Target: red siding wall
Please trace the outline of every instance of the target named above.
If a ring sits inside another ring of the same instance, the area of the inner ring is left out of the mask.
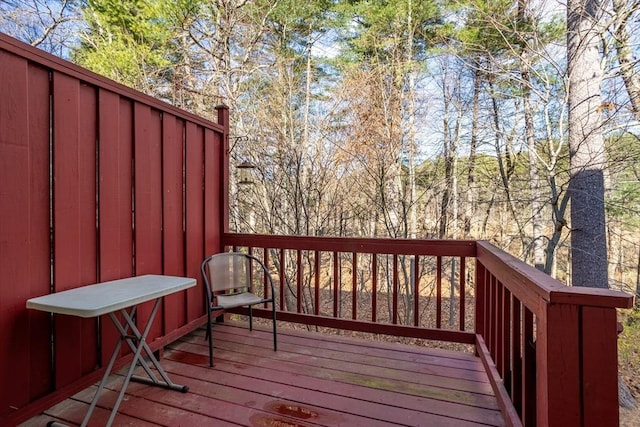
[[[0,420],[16,419],[16,412],[40,398],[77,382],[106,362],[118,336],[110,321],[59,316],[26,310],[25,303],[28,298],[108,280],[149,273],[192,276],[199,279],[199,265],[205,254],[219,249],[221,232],[224,225],[220,195],[228,136],[227,121],[214,124],[129,89],[0,34],[0,385]],[[205,313],[199,287],[167,298],[150,333],[151,340],[165,336],[199,318]],[[139,308],[140,316],[145,318],[151,307],[145,304]],[[227,117],[226,107],[219,110],[219,118]]]

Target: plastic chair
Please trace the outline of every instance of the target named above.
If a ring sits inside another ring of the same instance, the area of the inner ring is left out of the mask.
[[[237,307],[247,306],[249,310],[249,327],[251,331],[253,326],[252,306],[271,302],[273,325],[273,337],[274,351],[277,351],[277,340],[274,284],[271,276],[264,263],[254,256],[249,254],[237,252],[230,252],[212,255],[204,260],[201,265],[201,270],[205,285],[205,291],[207,306],[207,320],[206,338],[209,342],[209,356],[210,366],[213,367],[213,347],[211,319],[213,311],[225,310]],[[253,286],[252,279],[253,275],[252,264],[255,261],[269,281],[271,293],[269,297],[261,297],[253,293]]]

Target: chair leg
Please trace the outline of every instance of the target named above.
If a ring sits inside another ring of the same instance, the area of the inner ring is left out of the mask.
[[[277,351],[277,341],[276,322],[276,316],[275,305],[272,301],[272,310],[273,330],[273,337],[274,347],[274,351]]]
[[[250,331],[252,331],[252,306],[247,307],[249,308],[249,321]]]
[[[208,339],[209,349],[209,359],[210,367],[213,367],[213,341],[212,334],[211,317],[211,313],[209,310],[207,318],[208,317],[206,332],[206,339]]]

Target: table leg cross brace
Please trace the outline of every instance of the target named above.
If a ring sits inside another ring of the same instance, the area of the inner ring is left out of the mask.
[[[125,327],[114,313],[108,313],[111,319],[121,336],[115,348],[101,382],[82,423],[81,427],[86,426],[97,403],[99,396],[104,388],[115,362],[119,355],[122,341],[126,341],[134,354],[133,359],[126,375],[120,392],[112,410],[106,426],[111,426],[125,393],[130,380],[183,392],[188,392],[188,386],[178,385],[171,381],[147,344],[146,339],[159,306],[161,299],[157,299],[150,314],[146,326],[141,334],[133,319],[137,307],[132,308],[130,312],[122,308],[120,312],[125,321]],[[133,372],[139,363],[150,378],[134,376]],[[148,359],[160,375],[163,381],[158,379],[151,369],[149,364],[142,355],[142,349],[146,352]],[[130,329],[134,336],[128,334]]]

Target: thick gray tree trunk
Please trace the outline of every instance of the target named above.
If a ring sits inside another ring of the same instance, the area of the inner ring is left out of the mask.
[[[604,200],[604,170],[605,164],[604,141],[601,129],[600,110],[601,101],[600,90],[602,76],[598,20],[599,2],[595,0],[568,0],[567,11],[568,70],[569,84],[569,133],[570,167],[571,178],[569,188],[571,199],[571,233],[572,285],[608,288],[606,236]]]

